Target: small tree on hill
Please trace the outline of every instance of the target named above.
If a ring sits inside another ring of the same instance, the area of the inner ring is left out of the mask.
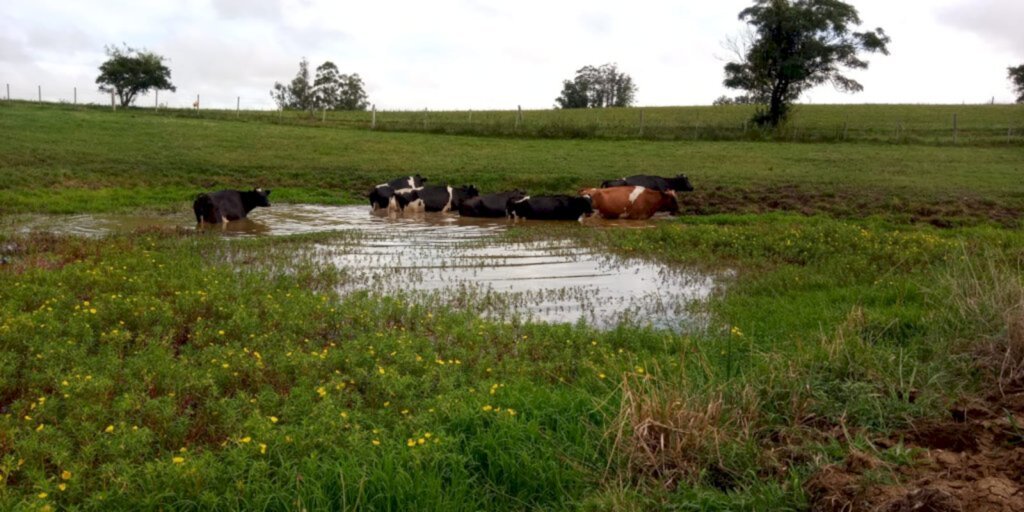
[[[100,74],[96,79],[100,92],[113,93],[119,98],[121,106],[126,107],[132,104],[139,94],[144,94],[151,90],[164,90],[177,91],[171,80],[171,70],[164,64],[165,58],[152,52],[136,49],[125,45],[121,48],[114,46],[104,47],[109,59],[99,66]]]
[[[1017,95],[1016,102],[1019,103],[1024,103],[1024,64],[1016,67],[1008,67],[1008,76]]]
[[[312,112],[319,109],[338,110],[364,110],[369,104],[362,80],[358,74],[349,75],[340,73],[336,65],[328,60],[316,68],[314,81],[310,82],[309,62],[304,58],[300,61],[298,73],[289,84],[275,83],[270,94],[280,108],[307,111]]]
[[[759,125],[775,127],[785,120],[791,106],[806,89],[829,82],[843,92],[860,92],[864,86],[843,74],[844,69],[866,69],[869,63],[860,58],[860,54],[879,52],[888,56],[887,44],[890,40],[881,28],[864,32],[851,32],[852,28],[861,23],[856,8],[839,0],[756,0],[753,6],[740,12],[739,18],[752,26],[754,36],[741,59],[726,64],[724,86],[747,91],[748,96],[768,105],[758,111],[754,119]]]
[[[633,104],[637,88],[628,74],[619,72],[616,65],[609,63],[599,67],[585,66],[576,71],[576,75],[572,81],[567,80],[563,81],[563,89],[560,96],[555,100],[557,108],[588,108],[627,107]]]

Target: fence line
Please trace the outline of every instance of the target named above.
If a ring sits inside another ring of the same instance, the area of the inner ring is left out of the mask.
[[[1024,145],[1024,107],[1004,106],[1008,120],[1001,122],[974,109],[992,108],[988,106],[906,106],[907,117],[865,116],[857,109],[886,107],[834,106],[833,111],[848,113],[844,116],[798,116],[786,126],[770,130],[758,127],[749,122],[749,111],[717,110],[724,107],[645,108],[596,110],[554,110],[524,111],[520,105],[508,111],[421,111],[379,109],[374,103],[368,111],[336,111],[323,109],[308,113],[277,109],[241,109],[243,96],[235,95],[234,108],[208,108],[201,104],[201,95],[197,93],[190,107],[171,107],[161,103],[159,91],[154,91],[152,108],[137,106],[131,108],[171,116],[191,115],[215,119],[325,125],[356,129],[423,132],[466,135],[547,138],[589,138],[667,140],[778,140],[808,142],[864,141],[897,143],[1011,145]],[[71,104],[77,106],[101,106],[102,93],[80,99],[76,87],[72,87]],[[64,100],[44,99],[41,85],[37,85],[36,103],[68,103]],[[116,111],[119,106],[115,95],[110,93],[110,108]],[[5,85],[7,101],[11,101],[11,83]],[[861,114],[858,122],[853,122],[851,115]],[[950,114],[942,122],[943,111]],[[718,115],[730,111],[732,116]],[[812,110],[829,106],[813,106]]]

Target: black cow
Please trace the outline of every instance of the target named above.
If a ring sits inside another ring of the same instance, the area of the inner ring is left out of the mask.
[[[553,195],[549,196],[526,196],[521,199],[509,199],[506,208],[507,215],[515,219],[562,220],[579,220],[593,213],[591,199],[586,197],[562,195]]]
[[[601,185],[601,188],[607,188],[619,186],[642,186],[664,192],[672,190],[679,192],[686,192],[693,191],[694,189],[687,176],[680,174],[673,178],[667,178],[649,175],[637,175],[626,177],[621,179],[604,181]]]
[[[459,210],[460,215],[468,217],[503,217],[507,216],[507,205],[510,200],[518,200],[526,197],[526,191],[516,190],[474,197],[467,200],[462,204]]]
[[[394,209],[398,207],[394,197],[396,191],[414,190],[422,187],[427,180],[417,174],[412,176],[395,179],[385,183],[376,186],[368,192],[367,196],[373,209]]]
[[[215,224],[246,218],[247,214],[256,207],[270,207],[268,197],[272,191],[259,188],[249,191],[226,190],[210,193],[202,193],[198,195],[193,204],[193,208],[198,224],[208,223]]]
[[[428,186],[410,190],[396,191],[395,198],[399,209],[403,211],[418,212],[416,211],[439,212],[457,211],[467,199],[478,196],[478,191],[473,185],[460,187],[442,186]]]

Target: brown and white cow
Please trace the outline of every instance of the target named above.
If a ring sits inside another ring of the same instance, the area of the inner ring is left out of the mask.
[[[594,209],[604,218],[611,219],[630,219],[639,220],[648,219],[659,211],[667,211],[673,214],[678,214],[679,209],[675,191],[664,192],[640,186],[617,186],[619,187],[582,189],[578,192],[581,196],[590,198]]]

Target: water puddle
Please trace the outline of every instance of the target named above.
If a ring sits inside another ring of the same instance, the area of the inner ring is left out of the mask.
[[[357,232],[360,236],[331,242],[317,242],[299,250],[318,263],[337,266],[347,278],[338,286],[343,293],[366,291],[373,294],[406,296],[411,300],[469,310],[497,319],[569,323],[581,321],[602,329],[625,323],[677,330],[694,329],[704,323],[699,305],[704,304],[718,282],[715,275],[638,259],[623,259],[565,238],[557,238],[519,242],[499,236],[512,225],[506,219],[475,219],[443,214],[421,214],[406,217],[371,213],[366,206],[277,205],[254,211],[250,219],[204,229],[230,236],[265,236],[337,231]],[[20,231],[40,230],[84,236],[95,236],[147,227],[195,228],[188,214],[141,217],[108,215],[43,216],[26,218],[17,226]],[[651,227],[656,222],[614,222],[589,219],[583,224],[562,223],[582,230],[600,228],[614,229]],[[523,229],[545,230],[546,222],[528,221]]]

